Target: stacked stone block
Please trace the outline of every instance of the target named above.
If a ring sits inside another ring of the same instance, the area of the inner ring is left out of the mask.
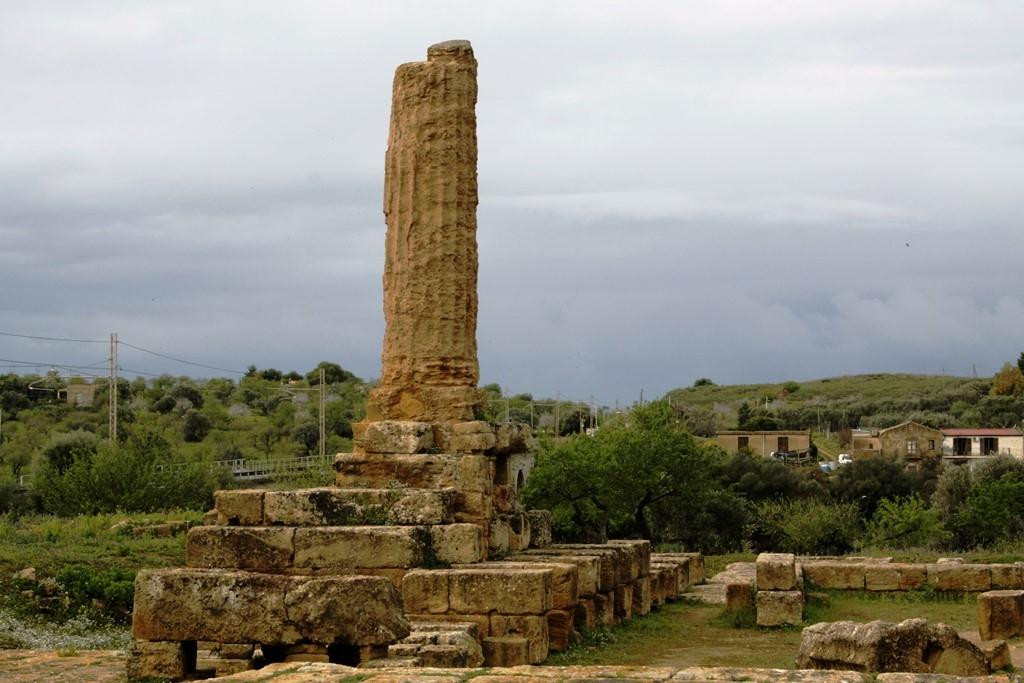
[[[1024,633],[1024,590],[997,590],[981,593],[978,598],[978,625],[981,638],[986,641],[1000,639],[1014,638]]]
[[[965,563],[958,560],[949,560],[926,563],[892,563],[888,558],[876,559],[809,558],[802,560],[800,564],[808,583],[819,588],[878,591],[906,591],[920,589],[927,586],[940,591],[973,592],[1024,589],[1024,563],[1000,564],[979,564]]]
[[[779,553],[762,553],[756,559],[756,595],[757,625],[764,626],[799,625],[803,620],[803,612],[804,598],[800,579],[794,555]]]

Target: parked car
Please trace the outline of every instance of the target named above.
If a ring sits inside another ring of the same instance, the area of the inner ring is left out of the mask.
[[[848,464],[852,462],[852,457],[847,453],[839,453],[837,461],[839,465],[843,465]]]

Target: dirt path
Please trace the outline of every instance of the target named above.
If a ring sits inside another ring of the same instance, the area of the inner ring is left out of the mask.
[[[125,668],[125,654],[120,651],[82,651],[64,656],[52,651],[20,650],[0,650],[0,679],[7,683],[37,683],[43,681],[53,681],[75,683],[122,683],[126,681]]]

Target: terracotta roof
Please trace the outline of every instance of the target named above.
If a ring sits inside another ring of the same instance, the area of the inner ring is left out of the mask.
[[[943,428],[941,431],[944,436],[957,436],[964,437],[971,436],[986,437],[1009,436],[1022,436],[1022,432],[1018,429],[1014,428]]]

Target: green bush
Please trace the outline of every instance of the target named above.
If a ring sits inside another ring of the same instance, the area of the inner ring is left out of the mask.
[[[748,539],[756,550],[771,550],[803,554],[842,554],[852,550],[860,536],[860,516],[857,504],[826,502],[814,498],[763,502],[756,506],[755,518],[748,528]]]
[[[123,623],[130,618],[133,602],[135,573],[124,569],[96,569],[78,565],[62,568],[54,578],[66,598],[67,616],[72,616],[85,612],[104,617],[118,623]]]
[[[865,544],[882,548],[940,548],[950,541],[950,534],[943,527],[937,510],[928,508],[924,501],[917,495],[905,498],[881,501],[874,515],[868,524],[865,536]]]

